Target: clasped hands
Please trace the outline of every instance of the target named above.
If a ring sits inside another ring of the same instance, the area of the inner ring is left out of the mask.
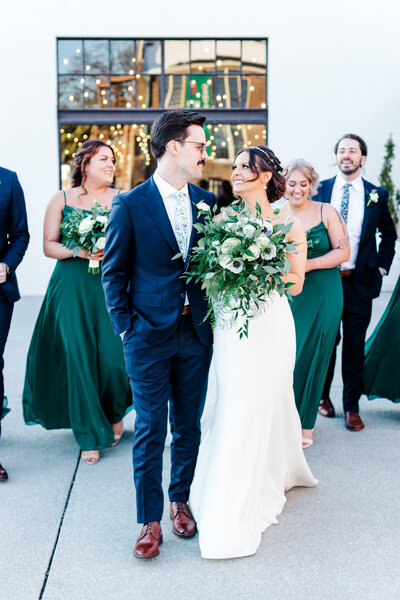
[[[90,253],[87,251],[82,249],[78,252],[77,256],[88,260],[95,260],[99,261],[103,260],[104,256],[104,250],[98,250],[98,251],[94,253]]]

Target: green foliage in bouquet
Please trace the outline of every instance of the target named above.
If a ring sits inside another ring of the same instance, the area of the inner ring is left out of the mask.
[[[68,218],[60,224],[61,238],[61,243],[67,248],[73,251],[73,257],[76,257],[81,249],[89,253],[94,253],[99,250],[103,250],[105,246],[105,231],[111,209],[101,207],[96,201],[94,205],[90,210],[75,208],[69,213]],[[99,272],[99,262],[90,260],[88,271],[94,274]]]
[[[295,245],[287,242],[285,238],[292,224],[274,224],[261,218],[261,207],[257,204],[255,214],[248,210],[243,201],[235,204],[224,210],[222,219],[213,219],[213,213],[206,203],[200,202],[197,206],[200,214],[204,215],[204,223],[198,223],[194,225],[202,236],[192,252],[188,271],[185,275],[188,281],[193,279],[197,282],[201,282],[209,303],[209,308],[206,318],[210,317],[214,328],[216,320],[216,311],[233,310],[234,320],[243,315],[244,321],[238,331],[240,338],[248,335],[248,325],[256,310],[262,308],[261,304],[275,289],[281,296],[285,294],[291,299],[289,288],[293,284],[284,282],[282,278],[290,269],[290,264],[286,257],[288,251],[296,252]],[[280,211],[275,211],[276,216]]]

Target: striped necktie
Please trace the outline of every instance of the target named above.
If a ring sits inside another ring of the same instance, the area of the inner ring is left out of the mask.
[[[185,193],[181,192],[177,192],[175,195],[176,201],[175,213],[176,233],[176,237],[180,251],[185,262],[187,253],[187,242],[188,226],[187,203],[186,197]]]
[[[343,192],[341,204],[340,213],[344,220],[347,225],[350,194],[350,190],[351,184],[347,183],[343,186]]]

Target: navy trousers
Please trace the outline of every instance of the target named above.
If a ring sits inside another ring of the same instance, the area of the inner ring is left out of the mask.
[[[4,360],[3,356],[10,326],[14,304],[9,301],[2,290],[0,284],[0,437],[1,435],[1,419],[3,407],[4,395],[4,380],[3,376]]]
[[[176,330],[165,342],[158,344],[149,344],[132,328],[126,332],[123,340],[125,360],[133,394],[133,403],[136,415],[133,449],[133,463],[137,502],[137,519],[140,524],[162,519],[164,500],[162,486],[162,460],[167,430],[168,412],[168,402],[172,437],[171,450],[171,473],[169,489],[169,501],[187,502],[195,468],[200,440],[200,420],[204,405],[207,388],[209,368],[212,354],[212,347],[201,344],[196,333],[191,315],[183,315]]]
[[[359,412],[359,399],[363,392],[364,347],[367,329],[371,318],[372,306],[372,300],[361,300],[355,291],[353,277],[343,277],[342,281],[344,298],[344,305],[342,317],[343,337],[342,360],[343,395],[343,411]],[[322,395],[323,398],[328,398],[334,373],[336,354],[335,346],[331,359]],[[336,346],[340,343],[340,331],[336,340]]]

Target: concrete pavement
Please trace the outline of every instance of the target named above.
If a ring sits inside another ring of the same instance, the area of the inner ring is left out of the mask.
[[[297,488],[289,493],[279,524],[266,530],[260,549],[254,557],[211,562],[201,559],[197,539],[183,540],[172,535],[167,509],[163,520],[164,541],[159,558],[141,562],[131,555],[139,527],[135,524],[135,506],[132,480],[131,449],[133,430],[133,413],[125,419],[125,435],[118,446],[105,452],[97,465],[90,466],[79,461],[79,451],[70,431],[46,431],[39,426],[28,427],[23,424],[21,402],[26,353],[41,298],[29,297],[17,302],[6,353],[6,391],[12,412],[4,419],[0,458],[10,475],[9,482],[0,485],[0,600],[118,600],[122,599],[205,600],[217,598],[221,600],[355,600],[397,600],[400,596],[400,567],[397,559],[400,539],[399,449],[400,435],[400,407],[385,400],[361,401],[361,411],[367,428],[361,433],[349,433],[344,427],[340,398],[341,389],[338,364],[332,396],[339,416],[333,420],[318,418],[314,446],[305,452],[311,467],[320,484],[314,489]],[[385,284],[381,296],[374,304],[372,329],[383,311],[400,271],[400,258],[398,254],[391,273]],[[164,475],[168,482],[169,451],[166,447]]]

